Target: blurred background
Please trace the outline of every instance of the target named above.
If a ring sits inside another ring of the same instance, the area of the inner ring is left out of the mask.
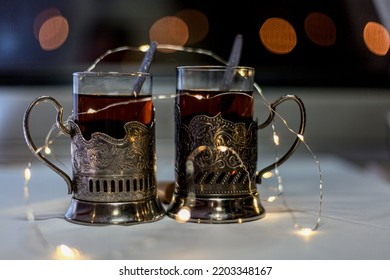
[[[367,0],[299,1],[283,0],[267,1],[245,0],[238,2],[227,2],[196,0],[170,0],[158,1],[148,0],[114,1],[86,0],[53,1],[3,0],[0,11],[0,80],[1,84],[40,83],[67,83],[72,72],[85,70],[95,59],[109,49],[125,45],[137,47],[156,40],[160,44],[171,44],[209,50],[227,60],[235,34],[243,34],[244,42],[241,64],[256,67],[259,85],[334,86],[389,86],[389,46],[390,2],[386,0]],[[195,57],[185,54],[160,52],[156,57],[155,66],[191,63],[194,59],[198,62],[206,57],[200,56]],[[137,61],[133,54],[122,53],[109,59],[124,65]],[[155,74],[163,75],[170,66]]]
[[[256,81],[270,101],[286,93],[298,95],[306,105],[308,118],[306,140],[316,152],[333,153],[363,164],[373,161],[386,165],[388,158],[388,111],[390,107],[390,54],[390,0],[330,0],[308,1],[277,0],[271,1],[245,0],[240,1],[170,0],[157,1],[149,0],[76,1],[22,0],[3,0],[0,9],[0,137],[0,162],[8,162],[26,158],[29,153],[24,141],[22,131],[22,117],[25,109],[34,98],[41,95],[52,95],[62,103],[67,113],[71,114],[72,98],[72,73],[86,70],[97,58],[108,50],[122,46],[130,46],[136,49],[155,41],[161,45],[166,44],[210,51],[225,61],[228,57],[236,34],[243,34],[243,47],[240,65],[256,67]],[[216,64],[221,62],[207,55],[158,49],[151,70],[154,76],[154,93],[165,94],[174,92],[175,65]],[[97,70],[124,71],[136,70],[143,56],[142,52],[130,51],[112,54],[97,66]],[[173,138],[172,103],[156,102],[157,113],[161,124],[158,128],[158,139]],[[53,110],[42,108],[36,115],[36,137],[45,138],[43,123],[53,124],[54,120]],[[280,109],[288,118],[298,110],[293,106]]]

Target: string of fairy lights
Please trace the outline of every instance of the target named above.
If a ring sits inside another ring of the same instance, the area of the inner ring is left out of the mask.
[[[271,111],[275,114],[282,123],[304,146],[314,161],[318,172],[318,183],[319,199],[318,208],[315,221],[311,226],[303,226],[294,219],[293,227],[301,235],[308,236],[318,230],[320,225],[323,201],[323,175],[320,162],[317,156],[313,151],[302,134],[297,133],[277,111],[271,107],[271,103],[266,98],[260,86],[254,82],[254,87],[262,103]],[[271,203],[281,198],[285,199],[283,185],[283,179],[278,166],[275,165],[274,172],[265,172],[261,177],[265,179],[276,178],[276,187],[271,187],[273,194],[260,199]],[[43,151],[46,155],[50,156],[65,167],[65,165],[55,158],[53,150],[53,145],[56,139],[63,134],[54,124],[48,133],[45,139],[44,145],[36,149],[35,153],[39,153]],[[221,63],[226,65],[227,62],[216,54],[208,50],[203,49],[172,45],[158,45],[156,49],[195,53],[209,56]],[[24,170],[24,199],[26,203],[26,216],[28,221],[35,222],[34,212],[29,202],[29,182],[32,176],[32,161],[30,160]],[[107,51],[94,61],[90,67],[85,71],[89,72],[93,70],[99,62],[109,55],[117,52],[126,51],[145,52],[149,49],[149,45],[144,45],[139,47],[123,46],[113,49]],[[81,258],[80,252],[75,248],[67,247],[64,243],[55,248],[55,254],[57,258]],[[278,147],[281,141],[275,125],[275,119],[271,125],[273,142],[275,149],[275,158],[277,162],[278,158]],[[152,97],[153,100],[162,99],[171,99],[177,96],[174,94],[159,94]],[[73,117],[69,116],[67,121],[63,124],[66,126],[68,121]],[[39,226],[35,229],[39,232]],[[53,135],[56,130],[58,130],[56,134]],[[42,236],[41,231],[38,235]]]

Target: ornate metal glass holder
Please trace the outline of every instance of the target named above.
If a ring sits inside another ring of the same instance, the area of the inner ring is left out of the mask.
[[[126,122],[120,131],[126,136],[119,139],[115,138],[107,133],[101,132],[102,126],[97,126],[99,130],[91,133],[91,138],[87,140],[81,130],[81,126],[72,119],[65,125],[62,120],[63,108],[55,98],[48,96],[42,96],[34,100],[26,110],[23,123],[25,139],[29,147],[35,156],[46,164],[66,181],[68,188],[68,193],[72,195],[70,205],[65,214],[65,219],[71,222],[92,225],[99,225],[120,224],[125,225],[157,221],[165,216],[165,210],[157,195],[156,169],[155,126],[153,107],[149,108],[147,114],[152,121],[148,124],[135,120]],[[40,102],[49,102],[53,104],[57,111],[56,125],[61,131],[71,137],[72,179],[63,171],[46,158],[41,149],[36,147],[30,133],[29,121],[31,110]],[[119,84],[129,91],[127,82],[131,80],[139,81],[140,73],[126,75],[109,73],[95,73],[88,72],[75,74],[75,79],[82,80],[92,76],[91,81],[85,88],[85,92],[92,83],[91,92],[95,92],[97,86],[102,92],[105,85],[112,91],[111,79],[115,79],[119,76]],[[123,103],[129,104],[138,102],[138,100],[125,96]],[[110,118],[97,119],[111,127],[114,123]],[[125,118],[129,115],[132,107],[126,107]],[[152,101],[150,97],[141,98],[143,102],[146,98],[150,105]],[[92,126],[89,119],[83,126]],[[104,111],[111,107],[110,105],[98,110]],[[94,77],[100,80],[96,84]],[[78,112],[85,115],[90,112]],[[112,97],[104,94],[103,98]],[[144,111],[146,106],[141,104]],[[118,109],[114,108],[116,115]],[[85,98],[91,98],[89,94]],[[150,93],[151,84],[148,89]],[[103,80],[105,76],[108,80]],[[112,117],[112,112],[108,114]]]
[[[183,207],[187,207],[192,216],[187,221],[196,222],[232,223],[249,221],[262,218],[266,212],[261,204],[256,184],[257,144],[257,122],[252,122],[247,129],[244,123],[236,123],[223,119],[220,114],[214,117],[209,117],[202,115],[193,118],[189,126],[181,124],[178,133],[176,161],[177,165],[177,185],[172,202],[168,210],[168,215],[176,219]]]
[[[155,173],[155,128],[154,123],[148,127],[138,122],[129,122],[125,126],[127,136],[123,139],[115,139],[103,133],[95,133],[89,141],[85,140],[76,124],[71,121],[72,131],[72,160],[74,193],[69,207],[65,215],[66,220],[100,224],[125,224],[158,220],[164,216],[164,210],[157,197],[157,185]]]
[[[301,100],[293,95],[282,96],[270,105],[270,113],[268,119],[259,126],[253,118],[254,108],[253,103],[254,69],[250,67],[236,66],[178,66],[177,71],[177,93],[175,105],[176,149],[176,182],[172,200],[167,210],[167,215],[177,220],[182,220],[184,215],[186,221],[201,223],[240,223],[263,218],[266,212],[261,204],[257,184],[260,184],[262,175],[285,162],[294,152],[300,143],[299,135],[303,135],[305,129],[306,115],[304,106]],[[259,130],[268,126],[274,119],[276,106],[288,100],[297,102],[301,116],[299,131],[289,150],[282,157],[263,169],[257,172],[257,134]]]

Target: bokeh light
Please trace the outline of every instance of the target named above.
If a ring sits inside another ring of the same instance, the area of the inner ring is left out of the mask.
[[[61,260],[79,260],[84,258],[80,252],[77,248],[67,246],[67,245],[62,244],[55,247],[54,259]]]
[[[150,41],[155,41],[159,44],[169,44],[183,46],[187,41],[189,37],[189,33],[187,24],[181,18],[174,16],[166,16],[161,18],[154,22],[149,31],[149,35]],[[167,52],[172,52],[172,50],[160,50],[158,51]]]
[[[295,47],[297,43],[297,38],[295,30],[293,26],[287,21],[281,18],[268,18],[261,27],[259,33],[261,41],[265,48],[269,51],[276,54],[287,54],[291,52]]]
[[[390,40],[388,30],[382,24],[375,22],[369,22],[365,25],[363,33],[363,37],[366,47],[373,53],[379,56],[384,56],[388,53],[390,45]]]
[[[305,32],[309,39],[314,43],[318,45],[326,47],[335,44],[336,40],[337,29],[335,24],[331,18],[325,14],[317,12],[311,12],[306,18],[304,22],[304,26]]]
[[[68,36],[69,31],[69,27],[67,19],[61,15],[57,15],[46,20],[41,26],[39,30],[39,37],[38,35],[40,45],[43,50],[50,51],[54,50],[60,47],[66,40]]]
[[[189,207],[185,206],[183,206],[178,212],[177,214],[176,221],[180,223],[184,223],[190,220],[191,218],[191,211]]]
[[[47,8],[39,13],[35,18],[33,25],[33,29],[34,35],[37,40],[39,40],[39,34],[41,27],[45,21],[46,21],[51,18],[56,16],[60,16],[61,14],[60,10],[56,8]]]
[[[188,29],[189,36],[187,42],[187,44],[193,44],[199,42],[205,38],[208,33],[209,29],[209,22],[207,16],[201,12],[197,10],[191,9],[180,10],[176,15],[176,16],[184,20],[187,25]]]

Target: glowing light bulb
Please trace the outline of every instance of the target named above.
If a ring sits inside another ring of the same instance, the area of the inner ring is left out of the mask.
[[[272,202],[276,200],[276,197],[275,196],[271,196],[267,198],[268,203],[269,202]]]
[[[309,228],[302,228],[301,231],[302,235],[307,236],[311,235],[313,231]]]
[[[228,149],[228,147],[224,146],[218,146],[218,148],[217,149],[222,152],[226,152]]]
[[[46,154],[49,154],[47,155],[51,154],[51,150],[47,145],[44,150]]]
[[[177,215],[176,221],[178,221],[180,223],[184,223],[188,221],[191,217],[191,212],[189,208],[185,206],[184,207],[180,209]]]
[[[276,146],[279,146],[280,142],[280,140],[279,136],[275,133],[273,135],[273,140]]]
[[[58,259],[80,259],[81,257],[81,255],[79,251],[75,248],[73,248],[63,244],[59,245],[58,245],[55,250],[55,257]]]
[[[237,71],[240,76],[245,77],[246,75],[246,71],[245,73],[244,69],[240,69]]]
[[[97,112],[97,111],[91,108],[89,108],[87,112],[87,114],[92,114]]]
[[[307,240],[308,240],[317,232],[311,228],[305,227],[300,227],[299,225],[295,224],[295,228],[297,229],[297,234],[301,236]]]
[[[297,134],[297,136],[303,143],[304,139],[304,136],[301,134]]]
[[[139,45],[139,50],[143,52],[147,52],[149,50],[150,46],[148,45],[141,45],[140,47]]]
[[[273,177],[273,173],[271,172],[264,172],[266,173],[262,174],[262,178],[267,179]]]
[[[204,97],[201,95],[195,95],[193,96],[199,100],[203,99]]]
[[[31,170],[28,168],[27,167],[24,171],[24,175],[25,181],[29,181],[31,177]]]

